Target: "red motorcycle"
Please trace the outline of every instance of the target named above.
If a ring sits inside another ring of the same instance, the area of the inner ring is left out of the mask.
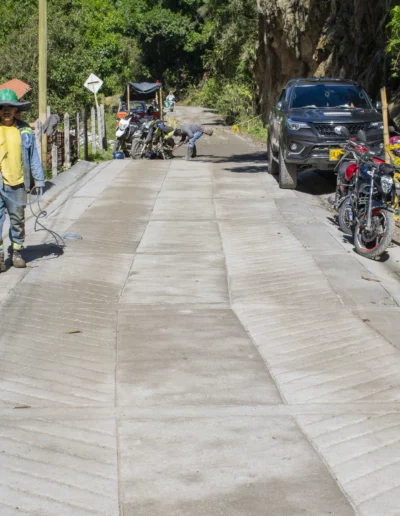
[[[338,167],[338,177],[334,205],[338,212],[339,225],[345,234],[353,235],[355,248],[359,254],[368,258],[374,258],[381,255],[391,243],[395,228],[393,207],[396,196],[396,188],[394,180],[395,168],[391,165],[387,165],[382,155],[377,155],[367,147],[365,133],[361,130],[354,141],[349,139],[343,149],[344,155]],[[349,135],[344,133],[344,129],[342,135],[349,138]]]

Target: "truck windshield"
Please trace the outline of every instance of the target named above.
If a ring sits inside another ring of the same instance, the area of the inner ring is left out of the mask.
[[[362,108],[371,109],[370,103],[364,91],[356,86],[339,84],[303,84],[295,86],[291,101],[291,108],[314,107],[324,108],[337,107]]]

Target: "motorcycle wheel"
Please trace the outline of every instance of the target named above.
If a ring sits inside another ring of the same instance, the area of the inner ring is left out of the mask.
[[[163,147],[161,152],[164,160],[171,159],[172,159],[173,155],[172,149],[168,147]]]
[[[365,220],[364,215],[360,222],[356,224],[354,232],[354,243],[357,253],[367,258],[372,259],[381,255],[391,243],[395,229],[395,223],[393,214],[387,210],[375,209],[372,213],[372,223],[373,227],[371,231],[367,231],[365,228]]]
[[[349,210],[352,210],[351,206],[351,202],[348,197],[343,200],[340,206],[338,214],[338,221],[340,228],[344,234],[349,235],[353,235],[353,224],[351,219],[350,221],[349,214],[350,216]]]
[[[140,159],[143,157],[143,153],[145,145],[145,143],[141,140],[137,140],[132,143],[131,152],[131,158],[134,159]]]

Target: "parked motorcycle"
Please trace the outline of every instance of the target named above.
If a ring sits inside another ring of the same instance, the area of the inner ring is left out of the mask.
[[[338,212],[339,225],[344,233],[353,235],[354,243],[357,253],[368,258],[375,258],[381,255],[391,243],[395,228],[394,214],[395,210],[393,206],[396,199],[396,186],[394,180],[395,168],[391,165],[387,165],[383,159],[367,148],[365,132],[359,131],[356,141],[349,139],[344,149],[344,155],[339,166],[335,205]],[[351,137],[347,130],[343,128],[342,136]]]
[[[131,150],[131,155],[132,159],[140,159],[144,157],[144,153],[148,145],[151,141],[152,137],[152,128],[155,123],[155,119],[151,116],[146,116],[143,120],[143,122],[140,127],[138,136],[136,140],[132,143]]]
[[[139,140],[133,144],[131,155],[133,159],[138,159],[146,157],[149,158],[171,159],[173,155],[173,151],[175,143],[172,137],[174,130],[174,128],[167,126],[162,122],[158,120],[152,120],[143,125],[143,132]]]
[[[131,115],[127,117],[120,120],[116,130],[116,138],[113,147],[113,152],[123,151],[125,155],[129,155],[132,146],[132,142],[134,138],[138,138],[140,134],[141,119],[135,115]]]

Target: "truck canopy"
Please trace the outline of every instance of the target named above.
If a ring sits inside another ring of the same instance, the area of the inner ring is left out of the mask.
[[[123,94],[120,100],[126,102],[128,97],[128,86],[129,88],[129,96],[130,100],[146,100],[150,99],[155,98],[155,94],[160,90],[162,86],[161,83],[151,83],[147,82],[137,83],[130,82],[127,83]]]

